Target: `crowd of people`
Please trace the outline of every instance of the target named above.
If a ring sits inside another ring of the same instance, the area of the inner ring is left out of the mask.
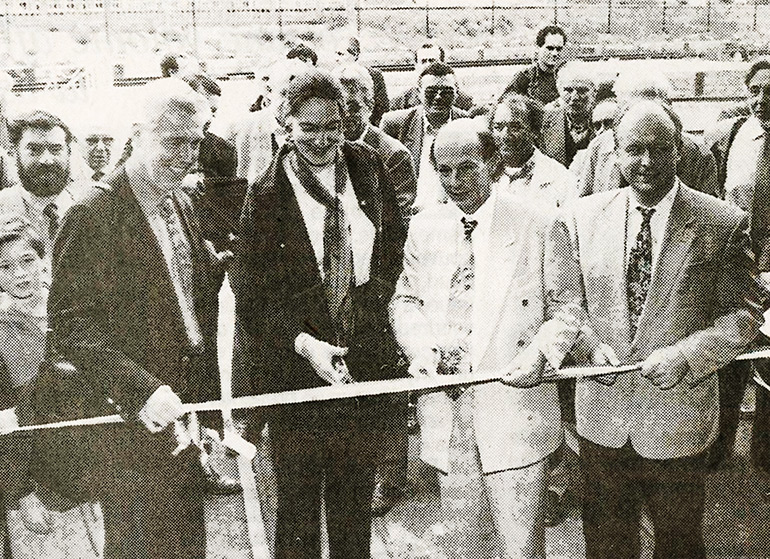
[[[437,473],[444,553],[449,558],[481,557],[544,558],[545,527],[561,521],[565,491],[580,491],[587,558],[639,558],[642,518],[652,526],[656,558],[706,558],[703,530],[705,476],[732,454],[745,387],[755,373],[770,380],[767,361],[733,361],[748,348],[770,345],[760,329],[770,296],[770,60],[756,60],[745,75],[746,99],[698,137],[686,133],[671,101],[671,86],[663,74],[623,74],[605,83],[583,62],[561,60],[568,35],[559,26],[546,26],[537,35],[534,63],[517,73],[490,106],[475,106],[435,41],[415,49],[415,85],[390,98],[381,71],[358,64],[362,46],[354,36],[340,41],[329,72],[307,44],[295,47],[271,70],[240,119],[212,129],[222,92],[217,80],[171,56],[162,61],[164,77],[144,85],[129,138],[121,147],[109,127],[92,125],[77,138],[65,116],[36,109],[4,123],[7,148],[0,159],[0,416],[3,518],[20,518],[25,530],[51,536],[70,523],[85,523],[95,554],[110,559],[190,559],[206,557],[204,498],[214,491],[238,491],[237,482],[211,465],[226,426],[219,412],[186,413],[184,404],[221,399],[217,354],[218,294],[227,280],[236,299],[232,394],[240,396],[399,378],[492,375],[500,380],[426,390],[249,409],[239,417],[243,437],[255,443],[268,434],[277,490],[276,532],[268,534],[277,559],[321,558],[323,540],[332,559],[370,557],[371,520],[408,496],[408,434],[419,432],[420,459]],[[757,469],[770,474],[770,394],[758,388],[752,450]],[[29,432],[19,426],[117,413],[125,423]],[[568,365],[607,367],[602,375],[552,382]],[[17,530],[6,530],[4,558],[18,553]],[[639,366],[623,374],[610,368],[622,364]]]

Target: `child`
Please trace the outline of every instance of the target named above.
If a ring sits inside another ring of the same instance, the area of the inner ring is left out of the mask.
[[[92,539],[93,514],[84,505],[62,513],[50,511],[41,500],[58,501],[54,495],[39,493],[28,475],[32,441],[28,433],[12,432],[18,425],[19,415],[24,415],[24,390],[34,381],[44,357],[48,284],[45,256],[45,244],[29,222],[17,215],[0,215],[0,331],[0,433],[6,434],[0,437],[0,493],[2,497],[0,520],[6,531],[3,554],[4,559],[10,559],[11,538],[15,556],[44,557],[94,557],[86,538]],[[81,542],[74,532],[81,532]]]

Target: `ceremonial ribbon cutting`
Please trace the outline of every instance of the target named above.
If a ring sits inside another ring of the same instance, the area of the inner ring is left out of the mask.
[[[414,391],[435,390],[459,385],[484,383],[498,381],[505,375],[499,371],[493,371],[482,374],[471,374],[428,376],[420,378],[411,377],[388,380],[340,384],[289,391],[233,398],[227,402],[216,400],[185,405],[186,413],[218,411],[227,411],[285,405],[392,394]],[[544,382],[550,382],[571,379],[585,379],[607,375],[624,374],[641,370],[641,363],[619,366],[585,366],[564,368],[544,376]],[[122,416],[115,414],[111,415],[75,419],[51,423],[20,426],[16,431],[31,431],[91,426],[125,422]],[[746,361],[770,358],[770,348],[761,348],[737,356],[735,361]],[[756,374],[754,379],[757,384],[766,390],[770,390],[770,386]]]

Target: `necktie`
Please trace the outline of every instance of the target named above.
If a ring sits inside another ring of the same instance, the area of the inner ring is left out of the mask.
[[[303,157],[295,151],[291,155],[291,163],[300,182],[305,189],[316,201],[325,206],[324,235],[323,241],[324,249],[323,264],[325,293],[331,320],[335,328],[338,345],[345,345],[352,335],[353,325],[352,289],[354,284],[354,274],[350,224],[346,217],[341,199],[347,182],[347,171],[339,155],[335,168],[335,192],[334,196],[324,187],[310,169]]]
[[[642,225],[636,238],[636,242],[630,253],[627,274],[627,278],[629,313],[632,340],[636,333],[639,319],[642,313],[652,277],[652,238],[650,220],[656,209],[637,206],[637,210],[642,213]]]
[[[161,204],[160,213],[166,226],[172,249],[171,254],[171,267],[172,280],[182,287],[183,299],[179,304],[184,306],[188,314],[194,317],[193,303],[193,266],[191,249],[186,236],[182,229],[172,198],[168,195]],[[195,325],[190,326],[194,331],[188,333],[192,345],[196,346],[202,338],[196,323]]]
[[[48,220],[48,230],[49,240],[53,241],[58,231],[59,224],[58,209],[57,205],[54,203],[48,203],[43,210],[43,214]]]
[[[770,250],[764,247],[770,231],[770,141],[765,133],[762,142],[762,146],[757,161],[751,216],[751,235],[752,247],[760,270],[768,269],[770,265]]]
[[[442,352],[440,367],[440,374],[457,374],[470,371],[470,336],[472,329],[472,317],[474,282],[474,257],[472,249],[472,234],[477,225],[477,221],[463,217],[461,221],[463,226],[463,237],[460,242],[458,253],[458,266],[453,275],[450,286],[447,315],[447,320],[449,335],[449,342]],[[464,392],[464,387],[450,387],[447,392],[451,398],[456,399]]]

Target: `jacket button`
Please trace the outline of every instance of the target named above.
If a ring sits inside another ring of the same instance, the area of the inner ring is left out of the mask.
[[[524,306],[524,307],[528,306],[528,299],[523,299],[522,302],[522,306]]]
[[[188,364],[190,361],[190,357],[187,355],[183,355],[185,356],[182,356],[181,360],[183,364]]]
[[[525,341],[523,340],[518,340],[517,342],[517,346],[520,347],[524,347],[525,345]]]

